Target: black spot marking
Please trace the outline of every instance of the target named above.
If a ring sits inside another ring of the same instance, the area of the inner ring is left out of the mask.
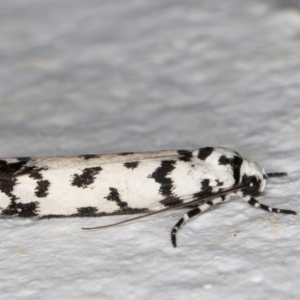
[[[10,198],[10,204],[4,209],[0,212],[4,215],[13,215],[26,216],[27,214],[30,216],[32,215],[28,212],[30,211],[30,207],[34,207],[31,205],[32,206],[28,205],[31,203],[25,204],[17,203],[16,201],[18,198],[12,193],[14,189],[14,187],[17,183],[17,179],[13,178],[15,179],[0,179],[0,191],[5,194]],[[35,202],[31,202],[36,205],[38,204]]]
[[[78,214],[81,216],[95,216],[96,212],[97,214],[98,209],[95,207],[87,206],[89,207],[85,207],[77,208]]]
[[[8,207],[2,210],[1,213],[1,214],[10,216],[14,215],[18,215],[17,204],[14,200],[11,200],[11,202],[8,206]]]
[[[206,196],[212,195],[212,187],[210,185],[210,181],[209,179],[205,179],[201,181],[201,191],[197,193],[193,194],[193,198],[196,199],[200,200],[202,198]]]
[[[90,159],[97,158],[101,157],[101,155],[91,154],[87,154],[85,155],[81,155],[78,157],[84,158],[86,160]]]
[[[188,217],[191,218],[200,213],[201,213],[201,211],[198,207],[196,208],[195,208],[187,213]]]
[[[41,170],[37,170],[39,171],[33,172],[28,176],[31,178],[36,179],[34,180],[39,180],[43,179],[43,177],[41,173],[38,172]]]
[[[159,189],[159,193],[164,196],[168,196],[167,197],[172,195],[173,183],[172,179],[170,178],[165,177],[174,170],[176,161],[172,160],[165,160],[167,161],[162,161],[160,166],[150,175],[147,177],[155,179],[155,181],[161,185]]]
[[[14,215],[18,214],[17,205],[16,201],[18,198],[14,195],[12,194],[15,184],[16,186],[17,180],[17,179],[13,178],[15,179],[0,179],[0,191],[5,194],[10,198],[10,204],[4,209],[0,212],[4,215]]]
[[[169,196],[171,197],[168,197],[158,202],[160,203],[166,206],[166,207],[170,207],[183,203],[183,199],[182,201],[179,197]]]
[[[120,153],[118,154],[122,156],[134,154],[134,152],[121,152],[123,153]]]
[[[218,180],[216,180],[217,186],[223,186],[224,184],[224,183]]]
[[[17,204],[18,216],[21,217],[33,217],[38,215],[38,202],[32,202],[28,203],[24,203],[26,204],[20,203]]]
[[[181,226],[182,226],[184,222],[184,218],[182,218],[176,223],[175,228],[177,227],[178,230]]]
[[[0,160],[0,178],[4,179],[13,178],[13,177],[22,175],[30,173],[33,169],[33,167],[29,167],[25,166],[27,162],[26,160],[13,163],[8,163],[4,160]]]
[[[15,215],[21,217],[33,217],[38,215],[38,202],[21,203],[17,203],[18,198],[13,194],[14,187],[18,184],[16,178],[11,179],[6,179],[0,180],[0,191],[5,194],[9,197],[11,201],[9,205],[4,209],[0,212],[4,215]],[[29,159],[23,158],[17,158],[21,161],[18,163],[8,164],[8,168],[13,172],[17,172],[17,168],[22,171],[17,175],[22,175],[28,172],[32,172],[33,168],[23,167]],[[32,177],[39,177],[38,172],[33,172]],[[29,177],[31,176],[30,173]]]
[[[240,156],[236,156],[233,158],[233,162],[232,164],[233,168],[234,176],[236,183],[239,183],[240,177],[240,169],[243,162],[243,160]]]
[[[46,197],[48,194],[48,189],[50,185],[50,182],[47,180],[41,180],[37,182],[37,187],[35,189],[35,195],[40,198]]]
[[[229,158],[224,155],[221,155],[220,159],[219,157],[219,164],[221,165],[225,165],[229,164],[232,168],[234,180],[235,180],[235,184],[238,184],[240,180],[240,168],[243,162],[243,159],[238,155],[234,156],[233,158]]]
[[[206,202],[209,206],[213,206],[214,205],[212,201],[208,201]]]
[[[31,178],[35,180],[37,180],[37,185],[35,189],[35,194],[38,198],[42,198],[47,196],[48,195],[48,191],[50,184],[51,183],[47,180],[43,180],[43,177],[41,173],[40,172],[46,169],[37,169],[39,170],[35,170],[28,176]]]
[[[248,202],[249,204],[255,207],[256,204],[258,204],[258,200],[257,202],[254,198],[251,198]]]
[[[14,179],[0,179],[0,191],[5,194],[11,199],[16,199],[16,196],[13,195],[12,192],[17,181],[14,177]]]
[[[213,147],[206,147],[204,148],[200,148],[198,151],[198,155],[197,157],[202,160],[204,160],[209,156],[210,156],[214,149]]]
[[[73,174],[73,180],[71,184],[80,188],[85,188],[89,185],[93,183],[95,179],[95,176],[103,169],[100,167],[94,167],[90,168],[85,168],[80,176],[79,174]]]
[[[16,215],[20,217],[33,217],[38,215],[38,202],[21,203],[17,203],[16,200],[17,199],[12,199],[11,202],[8,207],[0,212],[4,215]]]
[[[230,163],[229,157],[228,159],[225,155],[221,155],[219,159],[219,164],[221,165],[225,165]]]
[[[125,202],[121,201],[120,196],[117,189],[112,187],[109,187],[110,191],[111,191],[107,197],[103,197],[106,199],[111,201],[115,201],[120,208],[124,208],[128,206],[127,202]]]
[[[178,153],[180,156],[179,160],[187,162],[191,160],[193,155],[192,156],[192,152],[187,150],[178,150]]]
[[[139,164],[139,162],[137,161],[133,162],[128,162],[124,163],[124,166],[129,169],[133,169],[132,170],[136,168],[137,168],[137,167]]]

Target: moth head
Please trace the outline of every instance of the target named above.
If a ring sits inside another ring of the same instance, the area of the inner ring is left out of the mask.
[[[264,190],[266,183],[266,179],[267,177],[264,170],[258,165],[256,163],[245,160],[243,162],[241,175],[242,185],[244,185],[247,187],[243,189],[243,192],[247,194],[252,196],[256,195],[260,193]]]

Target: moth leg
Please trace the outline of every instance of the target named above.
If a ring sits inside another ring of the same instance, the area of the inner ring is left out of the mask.
[[[176,236],[178,230],[191,218],[201,213],[211,207],[219,203],[227,201],[230,197],[230,195],[228,195],[224,196],[218,197],[206,202],[191,210],[184,214],[182,218],[178,221],[172,229],[171,234],[171,239],[173,247],[177,247]]]
[[[290,214],[294,214],[295,216],[297,213],[295,211],[282,209],[276,208],[271,207],[267,205],[261,203],[254,198],[249,195],[243,195],[242,198],[244,200],[250,204],[251,206],[255,207],[260,208],[269,212],[274,213]]]

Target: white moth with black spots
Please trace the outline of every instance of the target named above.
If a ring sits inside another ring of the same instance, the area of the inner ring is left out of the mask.
[[[282,176],[286,173],[272,173],[266,174],[257,164],[242,158],[237,152],[223,148],[206,147],[195,150],[183,150],[97,155],[88,155],[61,157],[29,157],[0,159],[0,214],[5,215],[24,217],[37,217],[44,218],[53,217],[98,216],[120,214],[147,213],[140,216],[111,225],[84,229],[94,229],[112,226],[175,208],[192,208],[177,223],[173,228],[171,234],[172,245],[176,248],[176,234],[178,230],[188,220],[216,204],[227,201],[232,195],[237,195],[251,205],[271,212],[289,214],[297,214],[293,211],[273,208],[260,203],[253,197],[264,190],[268,177]]]

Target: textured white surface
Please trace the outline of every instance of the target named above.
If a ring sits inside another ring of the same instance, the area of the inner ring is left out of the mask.
[[[260,201],[280,207],[299,211],[300,105],[300,5],[295,1],[170,1],[116,0],[108,1],[42,0],[2,0],[0,7],[0,118],[1,156],[57,155],[222,146],[235,149],[245,156],[260,163],[268,171],[287,171],[290,177],[271,180]],[[299,299],[300,257],[299,217],[267,214],[235,199],[206,213],[184,227],[178,234],[179,249],[172,249],[169,236],[170,229],[182,214],[178,211],[159,215],[122,226],[101,231],[83,232],[80,227],[105,224],[121,220],[127,216],[92,219],[67,219],[33,220],[1,218],[0,277],[0,299],[7,299],[279,299]]]

